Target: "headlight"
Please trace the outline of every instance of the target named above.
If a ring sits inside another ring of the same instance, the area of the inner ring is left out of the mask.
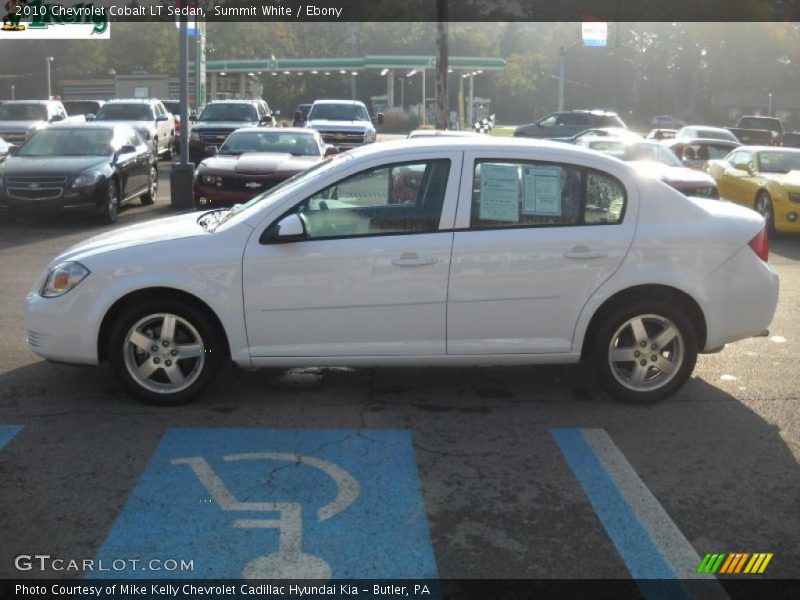
[[[374,131],[367,131],[365,135],[365,141],[368,142],[374,142],[376,139],[376,132]]]
[[[189,139],[192,141],[198,141],[200,140],[200,136],[199,132],[195,131],[191,131],[193,132],[190,132]]]
[[[75,177],[72,183],[72,187],[76,188],[79,187],[87,187],[91,186],[95,184],[99,181],[102,176],[102,172],[97,170],[93,171],[89,171],[82,173]]]
[[[796,192],[789,192],[788,195],[790,201],[800,203],[800,193]],[[2,187],[2,178],[0,178],[0,187]]]
[[[201,175],[200,178],[201,182],[205,185],[213,185],[222,186],[222,178],[218,176],[210,175]]]
[[[42,297],[50,298],[62,296],[78,285],[82,281],[90,274],[89,270],[81,264],[77,262],[66,262],[56,266],[49,271],[41,292]]]

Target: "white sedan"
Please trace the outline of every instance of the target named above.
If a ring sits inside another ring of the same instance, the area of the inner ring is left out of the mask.
[[[103,234],[73,247],[52,261],[27,295],[24,323],[28,346],[38,355],[56,361],[85,364],[109,362],[122,384],[145,402],[178,404],[201,394],[227,359],[246,367],[437,365],[493,365],[592,362],[602,387],[612,396],[630,402],[652,402],[676,392],[692,374],[698,352],[718,351],[725,344],[763,333],[771,322],[778,299],[778,276],[768,263],[764,218],[736,204],[689,198],[614,158],[558,143],[478,137],[429,139],[369,145],[325,161],[242,206],[151,221]]]

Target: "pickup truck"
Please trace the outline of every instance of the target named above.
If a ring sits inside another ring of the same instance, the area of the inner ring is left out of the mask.
[[[383,123],[383,114],[379,113],[371,119],[366,107],[362,102],[350,100],[317,100],[312,105],[307,116],[304,126],[319,131],[323,140],[327,144],[336,146],[338,150],[343,151],[376,141],[376,130],[374,125]]]
[[[728,128],[743,145],[761,145],[778,146],[783,145],[784,129],[781,120],[773,117],[751,116],[742,116],[735,128]]]
[[[8,143],[18,146],[22,144],[36,131],[47,126],[51,123],[68,120],[73,121],[84,121],[84,117],[69,117],[61,101],[43,100],[13,100],[3,102],[0,106],[0,137]]]

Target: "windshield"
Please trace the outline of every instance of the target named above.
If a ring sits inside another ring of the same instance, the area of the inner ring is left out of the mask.
[[[787,173],[794,170],[800,170],[800,152],[774,151],[767,151],[758,153],[759,171],[770,173]]]
[[[41,130],[32,136],[16,153],[16,157],[52,157],[75,156],[108,156],[114,152],[111,145],[112,133],[111,129],[97,128],[55,128]]]
[[[199,118],[200,121],[206,121],[210,122],[219,121],[250,122],[258,122],[258,116],[255,106],[248,104],[225,104],[209,104],[203,111]]]
[[[153,111],[150,105],[146,104],[133,103],[129,104],[117,103],[105,104],[98,112],[96,116],[96,120],[103,120],[114,121],[118,120],[133,121],[146,121],[155,119]]]
[[[178,114],[180,110],[180,101],[163,101],[163,103],[168,112],[174,114]]]
[[[267,191],[262,194],[255,197],[246,203],[235,206],[222,216],[219,219],[215,224],[214,229],[232,217],[249,210],[261,203],[268,202],[277,194],[293,187],[300,186],[310,179],[339,166],[341,166],[344,161],[352,159],[352,155],[346,153],[333,156],[318,163],[308,169],[293,176]]]
[[[93,102],[83,101],[71,101],[65,102],[63,104],[69,116],[92,114],[96,113],[98,109],[97,104]]]
[[[38,104],[9,104],[0,104],[0,120],[20,120],[24,121],[47,120],[47,112],[45,106]]]
[[[321,156],[321,151],[319,145],[312,134],[298,133],[282,133],[278,131],[265,131],[261,132],[235,132],[231,134],[219,150],[218,155],[237,155],[249,152],[285,153],[300,156]]]
[[[312,120],[354,121],[370,121],[369,116],[364,106],[353,104],[315,104],[312,108],[308,118]]]
[[[779,133],[781,130],[780,122],[774,119],[754,117],[743,117],[739,123],[738,128],[747,129],[767,130]]]

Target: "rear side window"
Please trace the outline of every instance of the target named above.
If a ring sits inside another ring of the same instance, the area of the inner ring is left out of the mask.
[[[557,226],[571,226],[589,224],[616,224],[622,221],[626,203],[625,187],[615,178],[605,173],[573,165],[539,162],[512,162],[483,161],[476,163],[473,181],[470,227],[474,229],[489,229],[510,227]]]

